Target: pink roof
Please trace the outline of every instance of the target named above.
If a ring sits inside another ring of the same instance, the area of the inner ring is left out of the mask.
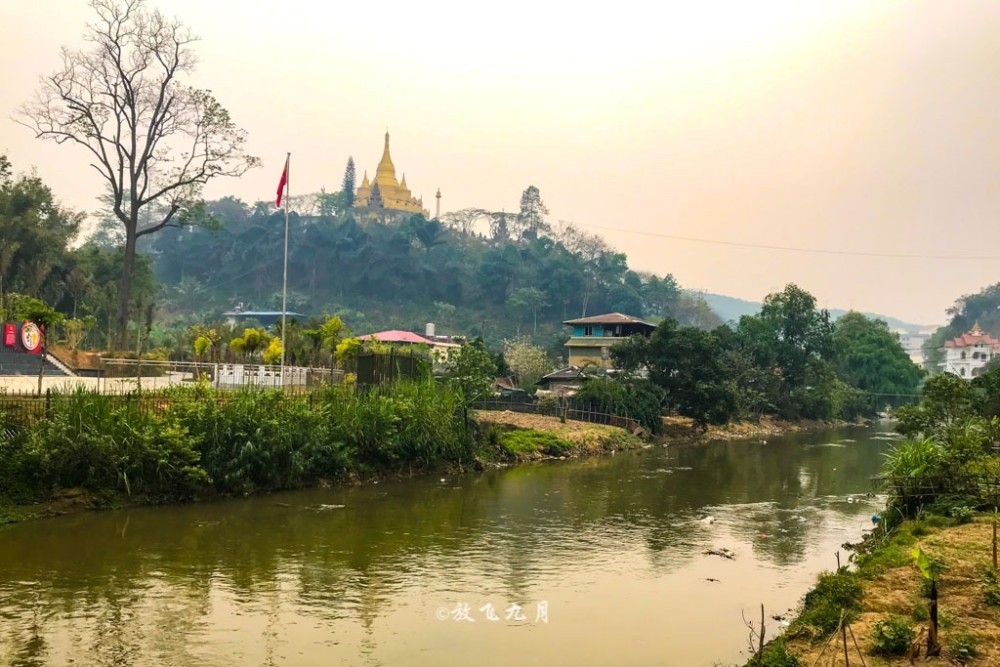
[[[374,339],[380,342],[389,343],[404,343],[432,345],[431,341],[411,332],[399,330],[390,330],[365,335],[360,337],[362,339]]]
[[[951,348],[970,347],[979,344],[987,345],[993,348],[1000,347],[1000,340],[995,339],[987,333],[980,331],[977,327],[972,330],[945,342],[945,348]]]

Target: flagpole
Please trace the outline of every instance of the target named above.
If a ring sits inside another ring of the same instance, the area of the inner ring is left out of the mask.
[[[282,349],[281,360],[281,372],[280,382],[283,389],[285,385],[286,333],[287,289],[288,259],[288,241],[289,219],[290,163],[290,151],[286,158],[285,202],[284,255],[283,279],[281,345]]]

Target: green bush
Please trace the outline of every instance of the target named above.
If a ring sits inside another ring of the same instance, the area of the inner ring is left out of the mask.
[[[985,568],[982,575],[980,587],[986,603],[991,606],[1000,606],[1000,581],[998,581],[998,575],[996,571],[989,568]]]
[[[968,506],[961,506],[959,507],[952,507],[949,512],[950,516],[954,518],[959,525],[963,524],[970,523],[975,515],[974,509]]]
[[[788,652],[788,647],[783,637],[780,637],[766,644],[760,660],[755,657],[750,660],[745,667],[802,667],[801,661],[796,657]]]
[[[199,439],[169,414],[161,414],[156,406],[133,397],[107,396],[82,390],[52,396],[48,419],[34,425],[28,432],[28,447],[35,458],[41,483],[51,488],[82,487],[92,491],[116,490],[130,495],[144,494],[162,497],[190,497],[209,481],[200,465]]]
[[[658,385],[646,380],[619,381],[600,378],[595,378],[587,381],[573,397],[573,404],[590,406],[598,411],[620,416],[624,416],[638,421],[649,432],[657,434],[663,430],[662,416],[665,399],[665,393]]]
[[[827,635],[835,630],[840,624],[842,610],[847,612],[848,618],[852,618],[860,608],[863,592],[863,587],[859,575],[843,568],[835,573],[825,573],[820,576],[817,586],[805,595],[802,612],[795,623],[800,626],[808,626],[815,629],[821,637]]]
[[[895,615],[891,615],[875,622],[869,634],[872,654],[882,656],[897,656],[905,654],[915,639],[914,631],[905,618]]]
[[[952,659],[962,664],[966,663],[979,655],[978,644],[976,637],[967,632],[961,632],[947,639],[947,643],[948,651]]]
[[[526,456],[538,453],[550,456],[566,456],[571,450],[571,444],[552,434],[531,429],[517,429],[503,432],[500,437],[501,446],[511,457]]]

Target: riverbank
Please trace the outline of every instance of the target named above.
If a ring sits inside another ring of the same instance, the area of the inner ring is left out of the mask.
[[[232,404],[190,403],[190,392],[154,399],[153,407],[133,404],[110,409],[104,397],[83,393],[75,395],[75,402],[55,413],[54,424],[42,423],[0,434],[0,524],[112,508],[206,500],[336,484],[357,485],[384,479],[488,469],[544,460],[596,456],[642,447],[642,439],[617,427],[562,421],[555,417],[481,412],[467,425],[456,419],[452,401],[424,400],[423,411],[440,419],[438,424],[417,421],[416,427],[399,423],[403,418],[416,419],[412,395],[351,399],[347,409],[328,395],[326,409],[338,413],[338,424],[330,424],[330,414],[313,406],[313,400],[237,395]],[[148,459],[170,470],[169,477],[145,464]],[[530,426],[511,416],[532,418]],[[166,433],[167,442],[161,442],[158,433]]]
[[[877,532],[856,546],[856,571],[822,574],[816,587],[805,596],[803,606],[783,636],[767,646],[765,664],[783,667],[819,664],[842,664],[844,650],[839,629],[841,609],[847,608],[850,631],[848,649],[850,664],[862,664],[861,657],[871,666],[908,667],[919,656],[923,665],[929,627],[929,587],[914,561],[913,551],[919,547],[939,574],[937,578],[941,655],[926,659],[926,664],[1000,665],[1000,587],[993,565],[993,524],[990,516],[976,516],[970,521],[931,515],[919,520],[908,520],[880,539]],[[750,660],[748,667],[759,664]]]
[[[0,439],[0,524],[97,509],[197,501],[330,484],[360,484],[384,478],[488,469],[532,461],[604,455],[646,445],[639,437],[620,428],[507,411],[477,413],[475,425],[465,423],[460,405],[448,389],[402,385],[392,390],[360,396],[331,391],[305,396],[287,396],[277,392],[242,392],[221,397],[197,388],[148,393],[140,398],[108,396],[82,390],[54,396],[45,405],[47,420],[20,422],[16,413],[0,413],[7,426]],[[795,431],[833,426],[816,422],[791,423],[768,419],[700,430],[689,418],[666,418],[661,443],[699,443],[715,440],[760,439]]]

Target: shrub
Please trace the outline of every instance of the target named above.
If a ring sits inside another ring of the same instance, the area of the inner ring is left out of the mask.
[[[796,657],[788,652],[788,648],[784,638],[780,637],[766,644],[760,660],[755,657],[748,662],[746,667],[802,667],[801,661]]]
[[[905,618],[895,615],[891,615],[875,622],[872,627],[869,636],[872,645],[871,649],[873,654],[881,656],[897,656],[905,654],[915,639],[915,633]]]
[[[978,647],[976,638],[968,632],[959,632],[954,637],[950,637],[947,643],[950,655],[952,659],[962,664],[964,664],[978,656]]]
[[[998,575],[996,571],[989,568],[983,570],[980,587],[984,597],[984,601],[991,606],[1000,606],[1000,581],[998,581]]]
[[[923,603],[915,605],[911,613],[911,618],[918,623],[927,622],[930,618],[930,613],[927,605]]]
[[[969,506],[951,507],[949,514],[955,519],[957,524],[963,524],[970,523],[975,515],[975,511]]]
[[[820,575],[818,585],[805,596],[802,611],[797,621],[798,624],[810,626],[824,636],[834,631],[840,624],[842,610],[847,612],[849,619],[859,610],[863,594],[863,587],[858,575],[843,568],[835,573],[825,573]]]
[[[506,452],[515,457],[539,453],[551,456],[566,456],[571,450],[571,444],[552,434],[530,429],[516,429],[502,433],[500,439],[502,447]]]

